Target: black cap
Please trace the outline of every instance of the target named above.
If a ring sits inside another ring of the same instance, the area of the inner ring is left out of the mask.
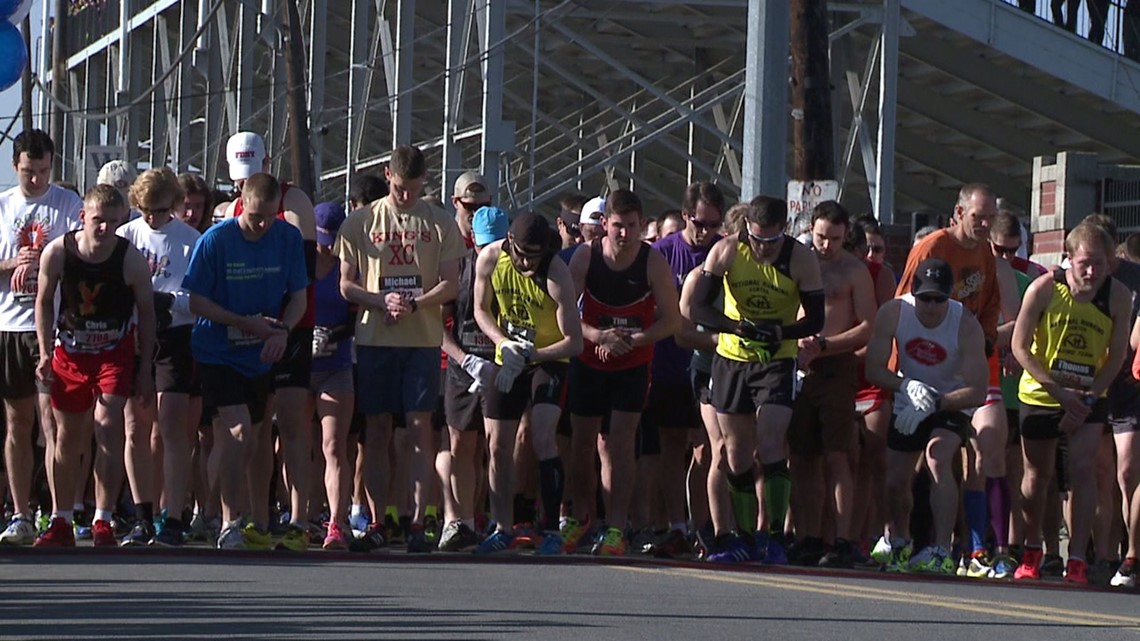
[[[518,216],[512,221],[509,230],[515,246],[538,246],[545,247],[550,244],[551,228],[546,219],[532,212],[527,212]]]
[[[916,295],[935,293],[948,297],[952,294],[954,279],[952,269],[945,260],[938,258],[928,258],[921,263],[916,270],[912,283],[911,294]]]

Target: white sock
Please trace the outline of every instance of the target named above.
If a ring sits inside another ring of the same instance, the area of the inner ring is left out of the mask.
[[[74,510],[61,510],[52,513],[52,521],[56,518],[61,518],[65,520],[69,523],[71,523],[73,519],[74,515]]]
[[[85,510],[85,504],[81,502],[78,502],[73,505],[73,511],[76,512],[81,512]]]
[[[101,520],[105,521],[109,523],[112,519],[112,512],[108,510],[97,509],[94,512],[93,522]]]
[[[350,517],[355,518],[359,517],[363,512],[363,506],[359,504],[352,504],[350,510]]]

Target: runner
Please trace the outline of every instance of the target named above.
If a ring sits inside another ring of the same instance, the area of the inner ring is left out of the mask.
[[[630,190],[616,190],[607,197],[603,222],[605,235],[578,248],[570,262],[576,292],[582,296],[582,329],[585,346],[578,360],[570,365],[569,403],[572,425],[572,451],[575,485],[571,490],[576,517],[585,522],[586,506],[595,496],[594,451],[600,456],[602,488],[608,526],[594,543],[592,554],[624,555],[629,544],[625,534],[636,476],[635,439],[649,390],[651,363],[656,342],[673,335],[679,327],[676,280],[665,257],[640,240],[643,213],[640,199]],[[582,533],[571,526],[567,529],[566,546],[575,548]],[[598,433],[608,415],[608,433]]]
[[[490,473],[491,516],[496,525],[494,530],[476,549],[477,554],[507,550],[513,542],[513,456],[517,426],[529,403],[531,440],[538,461],[544,536],[536,551],[542,555],[560,554],[564,543],[559,531],[559,511],[565,489],[565,474],[555,441],[555,437],[567,375],[567,360],[581,352],[583,343],[570,270],[554,255],[556,248],[548,222],[534,213],[525,213],[514,219],[505,240],[493,242],[480,251],[475,267],[474,316],[479,328],[495,346],[495,362],[499,367],[493,384],[485,388],[485,424],[491,464]]]
[[[313,355],[311,351],[315,311],[314,290],[316,251],[316,228],[313,206],[308,196],[288,183],[280,183],[280,195],[276,210],[277,218],[290,224],[302,233],[304,252],[304,266],[309,280],[306,311],[300,322],[291,331],[284,355],[274,366],[271,381],[268,413],[276,419],[274,423],[280,434],[280,446],[283,456],[286,481],[291,503],[289,526],[278,543],[278,548],[299,551],[309,546],[308,511],[312,451],[310,414],[307,414]],[[269,484],[272,477],[273,443],[272,433],[268,430],[262,434],[266,439],[255,444],[257,454],[250,474],[253,528],[257,535],[247,543],[269,545],[268,526]],[[238,132],[227,141],[227,157],[230,178],[240,192],[247,177],[268,170],[270,161],[262,137],[251,132]],[[227,211],[227,217],[238,217],[244,210],[245,199],[238,198]]]
[[[355,335],[359,388],[375,391],[358,399],[359,410],[366,416],[365,475],[369,493],[377,506],[388,505],[388,457],[392,442],[393,414],[405,413],[413,442],[417,444],[413,469],[415,480],[415,509],[407,542],[408,552],[431,552],[423,527],[435,454],[431,418],[439,396],[442,325],[440,305],[455,298],[458,280],[458,259],[467,254],[454,221],[444,212],[419,199],[428,172],[423,154],[413,146],[397,146],[384,173],[391,191],[386,197],[352,213],[342,226],[335,250],[341,260],[341,291],[347,300],[361,307]],[[380,527],[382,517],[374,514],[372,528]]]
[[[189,422],[190,392],[196,385],[190,335],[196,318],[189,312],[189,294],[181,287],[193,248],[200,235],[197,230],[175,217],[176,207],[184,197],[176,176],[168,170],[147,170],[130,188],[131,205],[143,215],[121,227],[116,232],[139,250],[147,261],[154,293],[157,341],[153,368],[158,407],[131,397],[125,411],[127,441],[126,470],[135,502],[143,506],[143,515],[152,514],[155,500],[162,497],[167,514],[161,533],[155,534],[152,521],[144,515],[122,541],[121,545],[147,545],[153,541],[166,546],[180,546],[184,542],[182,517],[191,471],[191,438],[197,435],[197,424]],[[155,460],[151,447],[153,430],[156,423],[162,446],[159,460]],[[155,487],[155,479],[162,479],[161,487]]]
[[[712,373],[712,398],[725,442],[728,483],[736,522],[734,530],[717,530],[719,552],[708,558],[718,562],[739,562],[763,557],[770,563],[786,563],[781,537],[787,512],[790,488],[785,450],[787,429],[792,413],[797,340],[813,336],[823,329],[825,300],[818,261],[809,249],[783,233],[787,223],[787,203],[781,200],[761,195],[749,203],[740,234],[719,241],[709,254],[694,294],[693,321],[720,333]],[[751,534],[757,526],[758,514],[754,462],[757,450],[762,465],[767,525],[776,537],[763,533],[754,540],[741,535]],[[724,293],[724,312],[715,307],[722,289]],[[801,305],[806,315],[796,320]],[[760,554],[757,543],[765,548]]]
[[[850,461],[857,447],[857,434],[853,411],[858,383],[858,362],[853,352],[864,347],[869,340],[877,307],[872,279],[863,262],[843,247],[851,226],[848,212],[834,200],[816,205],[812,213],[812,240],[814,252],[819,261],[825,296],[825,322],[820,334],[799,340],[799,366],[805,373],[801,389],[796,398],[788,434],[789,449],[792,455],[792,506],[799,542],[797,555],[788,554],[792,563],[833,567],[852,567],[854,550],[850,542],[855,534],[852,527],[855,504],[855,484]],[[834,520],[835,534],[828,553],[824,546],[824,522],[829,518]]]
[[[282,188],[274,177],[263,173],[250,175],[243,183],[240,214],[212,226],[196,245],[182,285],[190,294],[190,311],[199,316],[192,333],[192,346],[206,406],[216,410],[213,426],[214,445],[209,460],[210,485],[220,490],[223,526],[216,543],[219,548],[268,548],[271,542],[267,533],[253,520],[242,524],[243,509],[248,509],[251,464],[259,438],[269,439],[269,425],[264,423],[273,365],[284,357],[291,331],[303,321],[307,306],[305,252],[301,234],[292,225],[276,225]]]
[[[984,400],[987,384],[983,333],[979,324],[963,304],[950,298],[955,285],[952,266],[940,258],[929,258],[911,270],[912,292],[883,305],[876,315],[873,334],[867,349],[867,380],[894,395],[894,409],[888,437],[886,484],[890,526],[876,546],[876,559],[891,571],[903,572],[913,570],[952,575],[956,567],[949,548],[958,511],[958,489],[953,470],[954,457],[965,442],[971,429],[969,414]],[[910,517],[913,507],[912,483],[919,458],[923,457],[932,477],[929,501],[934,521],[933,544],[911,559]],[[897,350],[897,369],[890,368],[893,347]]]
[[[97,448],[94,460],[96,506],[91,538],[96,546],[117,546],[111,523],[112,513],[123,479],[124,426],[123,409],[132,388],[140,404],[154,403],[153,363],[155,344],[155,313],[149,266],[142,254],[114,232],[126,220],[130,212],[119,190],[99,184],[87,193],[81,214],[83,227],[49,243],[41,256],[36,307],[36,324],[40,347],[39,380],[51,383],[51,398],[57,426],[52,484],[54,505],[50,527],[37,538],[35,546],[75,546],[71,505],[77,484],[86,482],[76,476],[81,455],[90,449],[93,427]],[[142,520],[153,520],[152,505],[136,504],[136,512]],[[137,313],[138,366],[134,366],[136,334],[131,319]],[[58,288],[60,302],[57,317],[55,301]]]
[[[1039,579],[1042,554],[1042,521],[1046,488],[1053,479],[1058,438],[1064,433],[1068,436],[1071,523],[1065,581],[1088,584],[1088,565],[1085,555],[1097,506],[1096,472],[1097,452],[1107,417],[1106,390],[1120,371],[1128,346],[1131,312],[1129,290],[1110,276],[1115,249],[1115,240],[1095,224],[1081,223],[1067,236],[1065,245],[1071,267],[1037,278],[1027,292],[1012,338],[1012,351],[1025,371],[1020,380],[1021,432],[1025,463],[1022,491],[1025,499],[1022,509],[1026,526],[1024,558],[1014,574],[1017,579]]]
[[[13,168],[19,185],[0,194],[0,358],[4,365],[0,395],[3,399],[7,426],[4,448],[5,467],[14,515],[0,536],[0,545],[29,545],[37,534],[31,504],[36,419],[38,414],[47,448],[44,461],[50,487],[54,453],[54,425],[47,386],[37,384],[35,369],[39,358],[34,317],[40,255],[47,243],[78,227],[82,201],[74,192],[50,183],[54,154],[53,140],[40,129],[23,131],[13,140]]]
[[[700,451],[707,439],[703,429],[690,372],[693,349],[680,347],[671,335],[655,344],[649,399],[641,430],[658,430],[661,446],[660,482],[661,498],[665,503],[665,515],[669,526],[665,535],[654,542],[652,551],[659,556],[673,557],[688,554],[690,549],[686,536],[686,489],[696,489],[688,504],[694,531],[703,526],[708,519],[708,500],[705,494],[707,479],[707,449]],[[679,292],[686,276],[704,262],[709,250],[721,237],[719,233],[726,208],[724,196],[714,183],[703,181],[687,185],[682,200],[683,228],[677,233],[664,236],[652,246],[664,256],[674,277],[674,284]],[[694,447],[694,459],[701,459],[705,465],[691,467],[692,482],[686,480],[686,451],[690,444]],[[644,495],[640,498],[652,504],[658,497]]]

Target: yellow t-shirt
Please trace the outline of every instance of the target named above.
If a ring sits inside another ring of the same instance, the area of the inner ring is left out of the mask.
[[[509,252],[501,250],[491,278],[498,310],[497,317],[498,324],[510,338],[528,340],[537,348],[543,348],[556,343],[564,338],[557,321],[557,304],[544,289],[540,287],[533,277],[524,276],[513,266]],[[500,352],[496,350],[495,362],[502,365]]]
[[[417,297],[439,283],[439,266],[441,262],[458,259],[468,252],[453,219],[442,210],[420,201],[407,211],[398,210],[386,197],[349,215],[341,227],[334,250],[340,259],[359,268],[362,286],[370,292],[379,293],[402,291]],[[358,346],[436,347],[441,345],[443,328],[439,306],[422,306],[417,312],[393,325],[384,325],[385,312],[381,309],[362,309],[357,320],[355,341]]]
[[[731,320],[738,321],[743,319],[776,321],[785,326],[795,323],[800,306],[798,283],[790,275],[791,255],[797,241],[785,235],[780,253],[773,263],[760,263],[753,258],[750,246],[742,234],[737,240],[736,256],[724,276],[724,315]],[[727,332],[720,332],[716,353],[727,359],[744,362],[766,362],[770,360],[796,358],[798,351],[797,340],[785,340],[775,345],[762,345]]]

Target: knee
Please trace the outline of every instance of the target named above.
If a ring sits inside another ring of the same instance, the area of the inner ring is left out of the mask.
[[[1131,461],[1126,461],[1122,460],[1117,471],[1117,475],[1120,486],[1130,493],[1140,484],[1140,465],[1135,464]]]

